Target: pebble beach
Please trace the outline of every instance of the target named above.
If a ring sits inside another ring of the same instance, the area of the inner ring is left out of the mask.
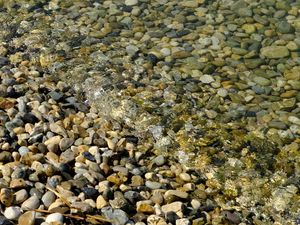
[[[98,224],[131,225],[300,225],[300,0],[294,0],[88,0],[0,0],[0,225],[77,225]]]

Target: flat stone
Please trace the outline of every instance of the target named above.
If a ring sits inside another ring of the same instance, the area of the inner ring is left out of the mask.
[[[23,202],[21,206],[22,210],[30,210],[37,209],[39,207],[40,203],[39,198],[35,195],[33,196],[32,196],[25,201]]]
[[[188,197],[188,193],[182,191],[176,190],[169,190],[165,192],[164,197],[166,200],[170,199],[174,197],[177,197],[182,199],[186,199]]]
[[[277,59],[286,57],[290,55],[288,48],[285,46],[269,46],[261,49],[261,54],[267,58],[273,59]]]
[[[22,189],[18,191],[14,194],[15,196],[15,201],[18,205],[19,204],[23,202],[28,198],[28,194],[26,190],[24,189]]]
[[[151,189],[155,190],[156,189],[160,189],[162,185],[162,184],[158,182],[150,181],[147,180],[145,183],[145,186]]]
[[[168,204],[164,205],[161,207],[162,211],[166,214],[169,212],[176,212],[174,213],[181,212],[183,209],[183,203],[178,201]]]
[[[271,81],[270,80],[263,77],[259,77],[257,76],[253,78],[253,81],[259,85],[263,86],[267,86],[271,84]]]
[[[108,219],[112,221],[112,224],[117,225],[125,225],[128,220],[128,218],[127,213],[120,209],[114,209],[110,207],[105,207],[101,209],[102,214]]]

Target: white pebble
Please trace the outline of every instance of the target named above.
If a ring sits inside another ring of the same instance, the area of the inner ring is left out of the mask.
[[[129,6],[133,6],[138,4],[138,0],[125,0],[125,5]]]
[[[214,82],[214,78],[210,75],[204,75],[200,77],[200,81],[203,83],[208,84]]]
[[[48,223],[57,222],[61,223],[62,224],[64,219],[63,215],[60,213],[53,213],[49,215],[48,215],[45,221]]]
[[[226,97],[228,95],[228,91],[226,89],[222,88],[220,88],[219,90],[218,88],[217,94],[221,97]]]
[[[17,206],[13,206],[6,208],[4,212],[4,216],[8,219],[11,220],[15,220],[19,218],[22,212],[21,213],[21,208]]]

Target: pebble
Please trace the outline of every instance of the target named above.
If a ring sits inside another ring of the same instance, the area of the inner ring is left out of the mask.
[[[35,195],[33,196],[32,196],[25,201],[23,202],[21,206],[22,210],[30,210],[37,209],[39,207],[40,203],[39,198]]]
[[[4,212],[4,215],[7,219],[12,220],[17,220],[20,216],[22,212],[20,207],[16,206],[10,206],[12,207],[7,207]]]
[[[138,0],[125,0],[125,5],[129,6],[133,6],[138,4]]]
[[[19,204],[23,202],[28,198],[28,194],[26,190],[24,189],[22,189],[20,190],[16,192],[15,192],[14,196],[15,194],[15,201],[18,205]]]
[[[200,81],[205,84],[209,84],[215,81],[213,77],[210,75],[204,75],[200,77]]]
[[[178,201],[168,204],[162,206],[161,208],[165,215],[166,214],[169,212],[173,212],[177,213],[178,212],[182,212],[183,208],[183,203]]]
[[[150,181],[147,180],[145,183],[145,186],[151,189],[155,190],[156,189],[160,189],[162,185],[162,184],[158,182]]]
[[[118,225],[125,225],[128,220],[128,216],[127,215],[123,210],[119,209],[113,209],[110,207],[105,207],[101,209],[102,214],[108,219],[112,221],[113,224]]]
[[[54,193],[50,191],[48,191],[42,196],[41,200],[46,208],[48,208],[56,199],[56,197]]]
[[[165,164],[165,160],[164,156],[161,155],[156,157],[153,159],[153,161],[157,166],[161,166]]]
[[[51,213],[53,214],[49,214],[46,218],[45,222],[50,223],[48,224],[52,223],[59,224],[63,224],[64,218],[64,216],[60,213]]]
[[[290,53],[289,52],[288,48],[285,46],[268,46],[261,49],[261,54],[267,58],[274,59],[283,58],[289,56]]]
[[[180,219],[177,219],[176,221],[176,225],[189,225],[192,223],[188,220],[190,219],[184,218]]]
[[[34,225],[36,220],[36,212],[31,211],[27,211],[29,212],[26,212],[19,217],[18,222],[19,225]]]

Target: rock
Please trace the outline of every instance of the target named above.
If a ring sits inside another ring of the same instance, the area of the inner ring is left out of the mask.
[[[178,212],[182,212],[183,208],[183,203],[178,201],[172,203],[165,205],[164,204],[161,208],[162,210],[166,215],[169,212],[173,212],[177,213]]]
[[[59,143],[59,148],[60,146],[61,151],[65,151],[67,149],[74,143],[74,139],[72,138],[62,138]]]
[[[161,166],[165,163],[165,159],[164,156],[160,155],[156,157],[153,159],[153,161],[157,166]]]
[[[9,220],[3,216],[0,216],[0,225],[13,225],[14,223],[10,220]]]
[[[204,75],[200,77],[200,81],[205,84],[209,84],[213,82],[214,82],[214,78],[210,75]]]
[[[16,204],[19,204],[23,202],[28,198],[28,194],[26,190],[24,189],[22,189],[18,191],[14,194],[15,196],[15,200]]]
[[[138,4],[138,0],[125,0],[125,5],[129,6],[133,6]]]
[[[180,179],[186,182],[190,182],[191,180],[191,176],[187,173],[180,173],[179,175]]]
[[[16,206],[10,206],[12,207],[7,207],[4,212],[5,213],[3,213],[6,218],[10,220],[17,220],[20,216],[22,212],[20,207]]]
[[[184,218],[180,219],[177,219],[176,221],[176,225],[189,225],[192,223],[188,220],[190,219]]]
[[[263,77],[259,77],[257,76],[253,78],[253,81],[259,85],[264,86],[269,86],[271,83],[271,81]]]
[[[101,209],[102,214],[108,219],[112,221],[112,224],[117,225],[125,225],[128,220],[128,216],[127,215],[123,210],[119,209],[114,209],[110,207],[105,207]]]
[[[132,45],[128,45],[127,47],[126,45],[126,51],[128,55],[133,56],[139,51],[139,48],[136,46]]]
[[[162,185],[160,184],[162,183],[152,181],[148,181],[148,179],[145,183],[146,187],[147,187],[154,190],[156,189],[160,189]]]
[[[38,197],[34,195],[35,196],[32,196],[25,201],[23,202],[21,206],[22,210],[30,210],[37,209],[39,207],[40,203],[40,202]]]
[[[150,225],[167,225],[167,224],[164,218],[161,217],[156,215],[150,215],[147,219],[147,224]]]
[[[149,214],[153,214],[154,212],[154,207],[151,205],[152,201],[150,200],[147,200],[143,201],[138,201],[136,204],[136,208],[137,212]]]
[[[22,215],[19,217],[18,221],[18,225],[34,225],[35,223],[36,212],[32,211],[27,211],[29,212],[26,212]]]
[[[108,203],[104,198],[102,195],[99,195],[97,198],[96,203],[96,207],[97,209],[101,209],[108,205]]]
[[[172,200],[175,196],[175,198],[177,197],[182,199],[186,199],[188,197],[188,193],[182,191],[176,190],[169,190],[165,192],[164,197],[167,201],[170,200]]]
[[[51,223],[59,224],[63,224],[64,218],[64,216],[60,213],[53,213],[51,214],[50,214],[47,216],[45,221],[50,224]]]
[[[285,46],[269,46],[261,49],[261,53],[264,57],[272,59],[277,59],[286,57],[290,55],[288,48]]]
[[[47,208],[56,200],[56,196],[53,192],[49,191],[48,191],[43,195],[41,200],[46,208]]]
[[[66,130],[62,127],[55,123],[50,123],[49,129],[54,133],[61,135],[64,137],[68,137],[67,136]]]
[[[219,96],[224,98],[225,97],[228,95],[228,91],[226,90],[227,89],[222,88],[218,89],[217,93]]]

